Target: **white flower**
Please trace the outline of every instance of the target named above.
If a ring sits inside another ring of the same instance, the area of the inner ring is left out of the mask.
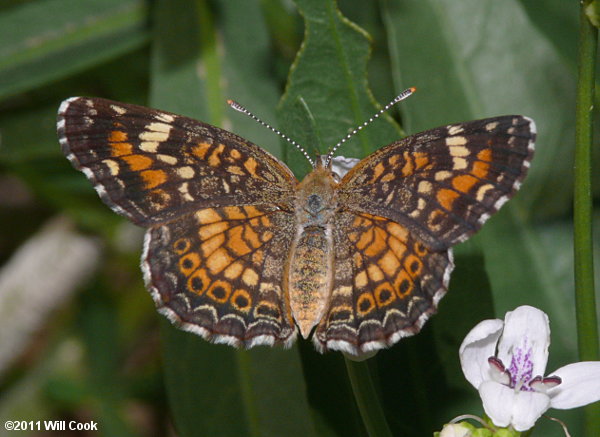
[[[464,340],[460,348],[461,365],[466,378],[479,392],[486,413],[496,426],[503,427],[511,426],[518,431],[524,431],[533,427],[537,419],[549,408],[568,409],[579,407],[600,400],[600,362],[582,362],[570,364],[560,368],[546,377],[545,373],[550,341],[550,331],[548,317],[544,312],[529,306],[522,306],[506,314],[504,322],[498,319],[484,320],[471,330]]]

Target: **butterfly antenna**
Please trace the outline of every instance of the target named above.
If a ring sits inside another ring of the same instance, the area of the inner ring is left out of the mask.
[[[399,102],[407,98],[411,95],[416,91],[416,87],[410,87],[402,92],[391,101],[384,107],[366,121],[361,125],[356,128],[345,137],[341,140],[330,150],[328,154],[325,162],[325,166],[328,167],[332,159],[334,154],[339,147],[376,119],[394,105]]]
[[[315,165],[313,160],[302,146],[275,128],[260,119],[236,101],[228,99],[227,102],[230,107],[250,117],[257,122],[263,126],[267,128],[288,142],[296,147],[305,157],[309,162],[314,169]]]

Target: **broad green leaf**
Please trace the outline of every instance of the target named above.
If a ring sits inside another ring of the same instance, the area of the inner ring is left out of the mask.
[[[248,129],[250,139],[266,145],[276,154],[278,144],[267,130],[259,130],[250,120],[225,106],[226,98],[236,98],[268,119],[274,108],[278,97],[275,81],[267,75],[266,54],[268,42],[257,2],[236,0],[221,4],[213,15],[204,1],[197,2],[196,8],[190,9],[185,1],[159,2],[157,6],[152,76],[152,105],[201,119],[237,132]],[[260,348],[248,351],[237,351],[227,346],[212,345],[195,335],[179,332],[165,322],[162,326],[166,385],[178,433],[183,436],[204,435],[225,436],[236,435],[275,436],[285,435],[309,436],[314,434],[305,393],[305,388],[296,350],[283,351],[276,348]],[[216,24],[222,25],[222,39],[217,38]],[[244,26],[249,21],[253,26]]]
[[[139,0],[91,0],[87,1],[71,0],[37,0],[16,5],[0,12],[0,99],[23,92],[98,64],[132,50],[146,42],[148,35],[146,24],[146,2]]]
[[[541,3],[536,0],[519,0],[528,15],[530,21],[557,50],[563,58],[567,59],[574,70],[577,60],[577,47],[579,19],[579,9],[578,5],[560,0],[548,0]]]
[[[86,349],[86,356],[89,372],[86,376],[89,394],[98,403],[96,412],[98,421],[104,432],[109,435],[126,437],[138,435],[126,423],[123,413],[125,397],[125,384],[121,377],[117,376],[119,367],[119,355],[114,353],[119,344],[117,317],[114,303],[103,291],[102,283],[99,287],[91,289],[82,296],[83,305],[79,313],[81,331]]]
[[[520,3],[516,1],[471,0],[458,2],[450,0],[428,0],[417,2],[400,2],[381,0],[397,87],[416,86],[419,93],[406,102],[406,128],[412,133],[452,122],[512,113],[530,116],[536,121],[538,132],[536,154],[530,173],[516,202],[520,206],[522,215],[545,217],[562,213],[571,200],[573,126],[574,84],[571,68],[557,50],[533,24]]]
[[[283,131],[305,147],[308,153],[313,156],[317,152],[323,154],[353,129],[363,123],[376,112],[377,108],[367,84],[367,63],[369,56],[369,40],[365,32],[342,16],[334,1],[301,0],[296,2],[305,22],[305,36],[304,41],[290,72],[285,95],[278,109],[278,116]],[[387,117],[381,117],[337,152],[342,156],[363,157],[374,150],[399,138],[401,132]],[[299,177],[309,169],[304,157],[288,146],[286,160]]]
[[[98,198],[83,175],[75,171],[60,151],[56,133],[56,112],[58,105],[46,104],[26,111],[19,110],[4,114],[0,119],[0,133],[2,140],[0,147],[0,170],[19,177],[35,195],[39,196],[44,202],[64,211],[77,218],[79,223],[91,228],[106,229],[108,222],[117,223],[117,217],[107,209]]]

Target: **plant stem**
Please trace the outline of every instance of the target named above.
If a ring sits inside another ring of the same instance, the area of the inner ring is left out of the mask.
[[[389,428],[369,371],[367,360],[358,362],[344,358],[347,371],[355,398],[358,407],[364,424],[370,437],[393,437]]]
[[[592,233],[591,161],[592,131],[592,114],[594,94],[595,62],[597,51],[597,30],[590,22],[584,10],[591,1],[587,0],[581,3],[580,17],[578,73],[576,115],[575,173],[574,178],[574,263],[576,310],[578,337],[579,359],[583,361],[600,360],[599,343],[594,284]],[[593,435],[600,427],[600,405],[593,405],[585,408],[585,417],[586,435]]]

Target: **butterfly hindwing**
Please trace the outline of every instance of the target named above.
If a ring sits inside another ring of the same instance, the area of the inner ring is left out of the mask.
[[[142,262],[146,283],[160,311],[177,325],[213,341],[248,347],[259,344],[291,344],[295,337],[296,330],[283,289],[284,263],[293,234],[293,217],[271,206],[255,206],[206,208],[152,228],[147,231]]]
[[[402,338],[417,333],[425,322],[437,309],[438,302],[446,292],[453,265],[451,250],[431,251],[403,226],[386,218],[364,213],[357,214],[343,213],[338,216],[334,234],[335,262],[336,267],[330,307],[318,327],[313,340],[318,350],[336,349],[355,355],[390,346]]]

